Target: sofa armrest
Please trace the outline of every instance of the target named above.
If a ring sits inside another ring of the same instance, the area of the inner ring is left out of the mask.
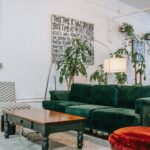
[[[136,100],[135,105],[135,112],[140,114],[141,116],[141,122],[143,126],[150,126],[150,97],[145,97],[147,98],[140,98]]]
[[[139,114],[141,114],[142,108],[143,110],[143,105],[150,105],[150,97],[146,97],[144,98],[138,98],[135,102],[135,112]]]
[[[145,126],[150,126],[150,103],[146,104],[143,105],[142,118],[142,125]]]
[[[55,101],[59,101],[60,100],[65,101],[69,101],[69,95],[70,91],[62,91],[58,90],[60,91],[49,91],[50,95],[50,100]]]

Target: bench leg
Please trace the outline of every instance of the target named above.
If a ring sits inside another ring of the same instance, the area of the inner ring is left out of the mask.
[[[1,132],[4,132],[4,115],[1,115]]]

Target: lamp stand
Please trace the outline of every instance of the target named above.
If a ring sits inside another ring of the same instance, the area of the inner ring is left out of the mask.
[[[52,67],[54,63],[51,63],[49,69],[48,75],[47,78],[45,91],[44,100],[46,100],[47,93],[49,82],[50,75],[52,68]],[[55,89],[56,91],[56,86],[57,85],[55,85]],[[56,78],[55,76],[55,80],[56,80]],[[56,81],[55,82],[55,83],[56,84]]]

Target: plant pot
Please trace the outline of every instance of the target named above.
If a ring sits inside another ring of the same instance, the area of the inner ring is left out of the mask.
[[[150,33],[148,33],[144,35],[144,39],[146,40],[150,40]]]
[[[125,27],[121,26],[120,28],[119,26],[119,31],[124,33],[125,31]]]

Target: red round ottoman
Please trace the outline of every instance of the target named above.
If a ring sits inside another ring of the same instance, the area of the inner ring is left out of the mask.
[[[110,135],[108,139],[114,149],[119,150],[150,150],[150,127],[134,126],[132,127],[127,127],[119,129],[115,131]]]

